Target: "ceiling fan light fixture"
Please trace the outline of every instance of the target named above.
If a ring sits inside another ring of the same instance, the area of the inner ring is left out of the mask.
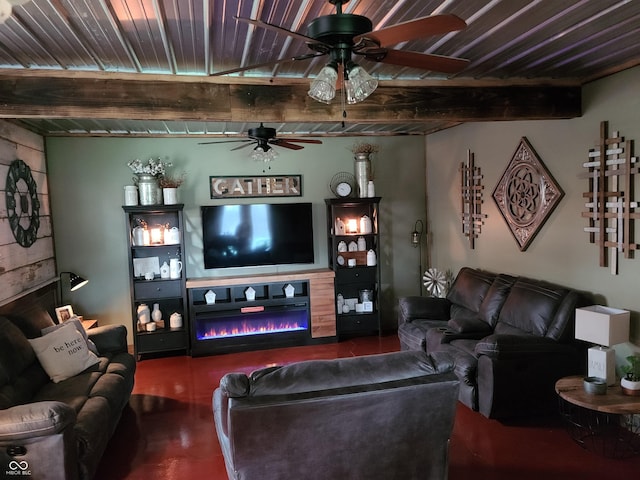
[[[345,85],[347,101],[348,104],[353,104],[361,102],[364,100],[374,92],[378,85],[378,81],[364,70],[365,69],[358,65],[354,65],[348,72],[348,78],[345,78]]]
[[[336,86],[338,77],[337,66],[332,62],[322,68],[322,69],[318,75],[311,83],[308,95],[316,101],[329,104],[335,96],[336,90]]]
[[[258,144],[253,150],[251,154],[251,158],[256,161],[267,162],[273,161],[278,157],[278,153],[272,148],[267,144],[261,145],[263,144]]]

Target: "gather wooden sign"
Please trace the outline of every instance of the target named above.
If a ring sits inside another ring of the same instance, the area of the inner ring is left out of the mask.
[[[281,175],[279,176],[249,176],[245,177],[237,176],[210,176],[210,184],[211,198],[240,198],[263,197],[279,197],[302,196],[302,175]]]

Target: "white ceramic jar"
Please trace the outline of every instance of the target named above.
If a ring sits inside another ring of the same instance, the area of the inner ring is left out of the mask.
[[[170,315],[170,327],[171,329],[175,329],[182,328],[183,324],[182,314],[176,312]]]

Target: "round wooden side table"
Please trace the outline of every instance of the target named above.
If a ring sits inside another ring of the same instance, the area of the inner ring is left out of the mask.
[[[597,452],[607,457],[622,458],[640,454],[640,397],[624,395],[619,384],[607,387],[607,393],[603,395],[588,394],[584,389],[582,375],[562,378],[556,382],[555,388],[560,400],[560,412],[566,422],[567,429],[573,440],[586,449]]]

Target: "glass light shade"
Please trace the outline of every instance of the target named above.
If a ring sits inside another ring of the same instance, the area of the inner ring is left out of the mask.
[[[256,146],[251,154],[251,158],[256,161],[269,162],[273,160],[278,157],[278,153],[272,148],[268,147],[266,149],[261,146]]]
[[[366,72],[363,68],[356,64],[348,73],[348,80],[345,81],[346,94],[347,98],[347,103],[354,104],[363,101],[374,92],[378,85],[378,81]]]
[[[311,83],[308,95],[315,100],[324,103],[330,103],[335,98],[337,78],[338,76],[336,68],[331,65],[327,65],[322,69],[317,77]]]
[[[421,234],[417,231],[413,231],[411,234],[411,243],[414,248],[415,248],[419,245],[420,241]]]

